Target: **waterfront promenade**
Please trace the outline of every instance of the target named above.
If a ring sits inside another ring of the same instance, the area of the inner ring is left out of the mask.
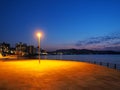
[[[101,66],[87,63],[83,62],[69,61],[49,60],[42,60],[41,59],[40,64],[38,60],[18,60],[20,61],[15,60],[11,61],[7,60],[1,60],[0,63],[0,90],[120,90],[120,71],[118,70],[110,69],[106,67]]]

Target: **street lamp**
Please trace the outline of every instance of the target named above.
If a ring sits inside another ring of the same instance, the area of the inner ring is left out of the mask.
[[[40,52],[41,54],[40,49],[40,39],[42,35],[42,33],[40,32],[37,33],[38,41],[38,47],[39,59],[39,64],[40,62]]]

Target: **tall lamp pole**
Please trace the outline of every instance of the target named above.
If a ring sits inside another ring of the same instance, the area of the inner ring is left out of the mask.
[[[40,39],[42,35],[39,31],[37,34],[38,40],[38,48],[39,46],[38,50],[39,58],[39,64],[40,62],[40,53],[41,55],[40,46]]]

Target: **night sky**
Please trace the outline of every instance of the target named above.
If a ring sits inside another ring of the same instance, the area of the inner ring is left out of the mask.
[[[41,40],[41,47],[48,50],[64,49],[71,48],[81,49],[106,50],[119,50],[120,52],[120,0],[0,0],[0,43],[4,41],[5,42],[12,44],[10,45],[15,45],[15,43],[20,42],[26,43],[29,45],[33,45],[37,46],[37,39],[35,36],[35,32],[38,30],[43,31],[44,35]]]

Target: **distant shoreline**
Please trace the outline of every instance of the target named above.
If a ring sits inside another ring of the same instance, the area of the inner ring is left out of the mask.
[[[53,54],[57,55],[55,54],[60,55],[60,54],[67,55],[74,55],[87,54],[120,54],[120,51],[104,50],[95,50],[81,49],[60,49],[55,51],[49,52],[47,53],[50,54],[55,55]]]

